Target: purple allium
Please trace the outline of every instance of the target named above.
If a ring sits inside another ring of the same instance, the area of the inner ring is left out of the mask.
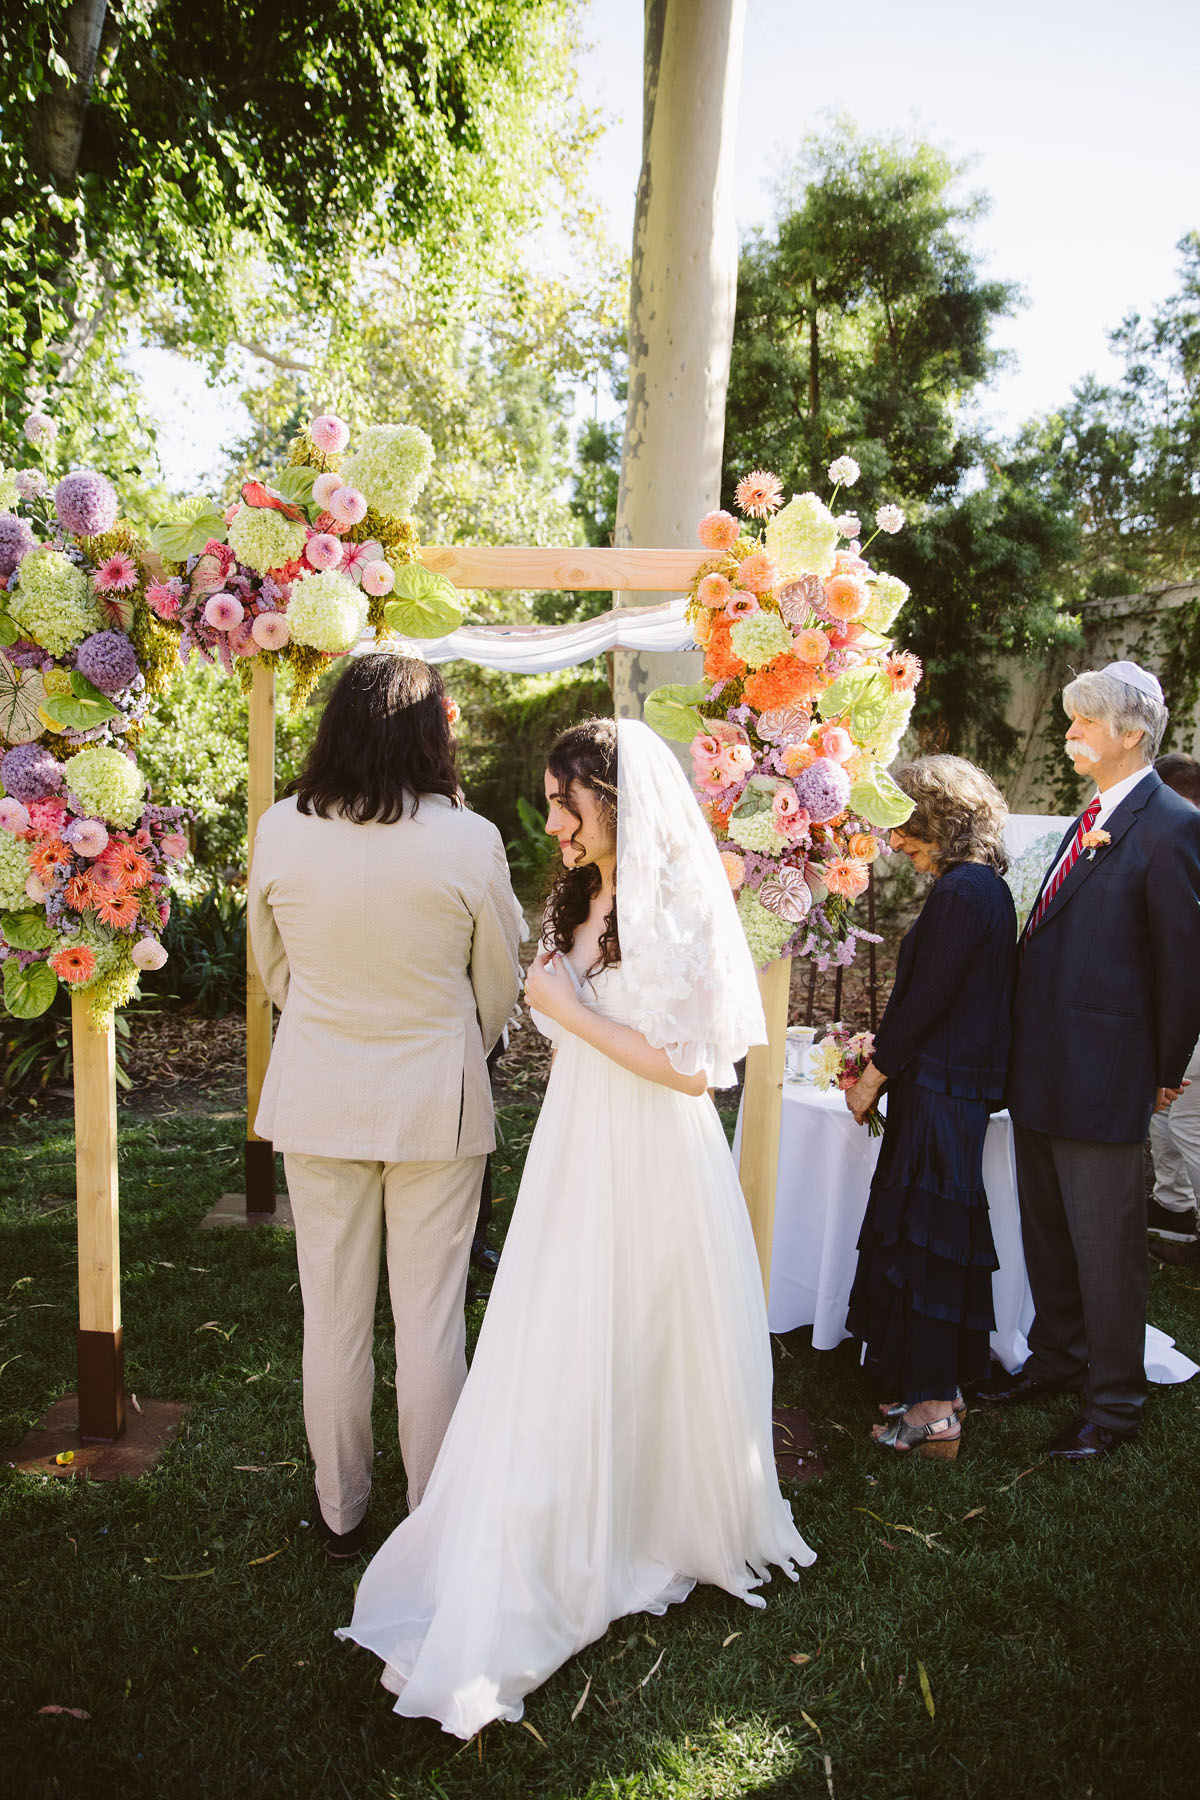
[[[54,666],[54,659],[44,650],[30,639],[22,639],[6,649],[5,654],[9,662],[15,667],[26,670],[47,670]]]
[[[37,541],[27,521],[12,513],[0,513],[0,576],[6,579],[13,573],[22,557],[30,550],[36,547]]]
[[[807,811],[812,822],[823,823],[843,812],[849,802],[851,782],[842,766],[828,758],[820,757],[795,778],[795,791],[800,804]]]
[[[0,761],[0,779],[7,793],[27,805],[59,793],[63,787],[62,767],[43,746],[37,743],[26,743],[10,749]]]
[[[116,520],[118,509],[118,497],[111,483],[102,475],[94,471],[86,470],[69,474],[59,481],[55,489],[54,500],[58,517],[65,530],[82,537],[92,537],[108,530]]]
[[[111,695],[129,686],[139,672],[137,657],[129,638],[118,630],[108,630],[90,636],[79,645],[76,657],[76,666],[79,672],[104,694]]]

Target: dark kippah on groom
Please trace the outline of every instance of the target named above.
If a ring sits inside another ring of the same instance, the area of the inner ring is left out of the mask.
[[[1134,662],[1120,661],[1077,677],[1062,692],[1070,723],[1065,744],[1077,772],[1094,780],[1097,792],[1061,841],[1021,935],[1007,1095],[1013,1123],[1024,1250],[1036,1310],[1027,1363],[1015,1376],[995,1376],[979,1397],[1005,1403],[1064,1390],[1082,1391],[1083,1412],[1041,1448],[1054,1459],[1089,1460],[1108,1454],[1135,1434],[1146,1392],[1144,1353],[1147,1288],[1146,1215],[1143,1145],[1152,1113],[1177,1098],[1200,1030],[1200,812],[1163,783],[1152,765],[1168,719],[1159,681]]]

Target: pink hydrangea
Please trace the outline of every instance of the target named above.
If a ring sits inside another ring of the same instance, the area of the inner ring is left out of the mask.
[[[377,559],[364,564],[361,573],[361,585],[364,592],[374,597],[380,597],[390,592],[394,585],[395,579],[394,571],[386,561]]]
[[[30,824],[32,828],[41,834],[56,837],[61,836],[68,809],[66,801],[56,797],[49,797],[36,800],[29,804]]]
[[[343,546],[341,540],[331,533],[313,533],[305,544],[304,557],[311,568],[318,571],[336,568],[341,564],[343,556]]]
[[[315,446],[325,454],[338,454],[346,447],[350,436],[349,426],[336,415],[319,415],[310,421],[309,434]]]
[[[715,510],[705,515],[699,523],[698,534],[701,544],[709,550],[721,552],[728,551],[737,542],[740,532],[740,524],[733,515],[723,510]]]
[[[271,651],[282,649],[290,640],[290,630],[285,615],[277,612],[262,612],[255,617],[252,627],[252,635],[257,645],[263,649]]]
[[[243,621],[244,609],[240,601],[233,595],[223,592],[218,592],[211,595],[205,604],[204,615],[205,622],[217,631],[227,632]]]
[[[365,516],[368,509],[366,498],[359,490],[348,486],[341,486],[333,493],[328,502],[328,509],[336,521],[345,526],[351,526],[360,522]]]

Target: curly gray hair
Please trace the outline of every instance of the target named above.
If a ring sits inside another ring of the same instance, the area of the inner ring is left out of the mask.
[[[1063,690],[1062,701],[1065,710],[1072,719],[1080,716],[1106,723],[1114,737],[1137,730],[1143,733],[1141,749],[1147,763],[1152,762],[1158,753],[1168,721],[1168,708],[1150,694],[1133,687],[1116,677],[1101,671],[1087,671],[1075,677]]]
[[[1003,875],[1009,865],[1003,835],[1008,806],[992,779],[968,760],[945,753],[922,757],[892,773],[897,784],[915,803],[913,813],[899,831],[934,847],[934,860],[939,876],[957,864],[970,861],[982,862]]]

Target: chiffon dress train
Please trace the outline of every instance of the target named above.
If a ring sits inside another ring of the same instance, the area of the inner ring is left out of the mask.
[[[423,1498],[380,1549],[361,1579],[351,1625],[339,1633],[380,1656],[400,1715],[435,1717],[446,1730],[468,1739],[493,1719],[520,1720],[525,1696],[623,1614],[663,1611],[702,1581],[756,1604],[771,1563],[792,1577],[813,1559],[778,1488],[772,1452],[770,1347],[758,1263],[747,1212],[718,1115],[708,1096],[692,1097],[631,1074],[576,1036],[543,1022],[557,1052],[512,1221],[466,1385]],[[620,966],[600,972],[583,990],[585,1003],[624,1023],[637,1011]]]

